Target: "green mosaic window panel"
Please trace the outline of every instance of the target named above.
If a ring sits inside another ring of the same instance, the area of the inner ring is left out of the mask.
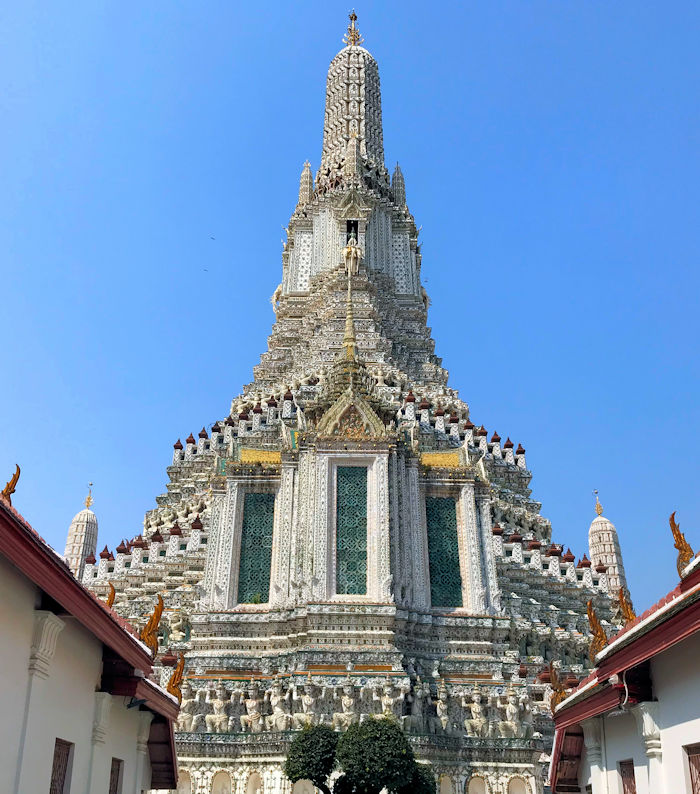
[[[246,493],[244,500],[238,586],[238,603],[265,603],[269,601],[270,578],[275,495],[271,493]]]
[[[427,497],[426,504],[427,530],[430,572],[431,600],[433,607],[462,607],[462,583],[460,571],[457,531],[456,501],[452,498]]]
[[[336,504],[336,594],[364,595],[367,591],[367,467],[338,467],[336,478],[337,495]]]

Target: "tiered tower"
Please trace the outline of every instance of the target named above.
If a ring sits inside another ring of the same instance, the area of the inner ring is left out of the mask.
[[[98,524],[96,515],[90,508],[93,502],[91,490],[92,483],[90,483],[89,493],[85,500],[85,508],[76,514],[70,524],[64,553],[64,557],[72,572],[78,579],[82,578],[86,562],[89,558],[94,564],[95,558],[98,529]]]
[[[390,179],[384,164],[379,78],[376,60],[362,46],[353,13],[345,44],[329,68],[321,164],[314,178],[307,162],[302,169],[298,203],[289,223],[281,283],[272,299],[277,319],[253,379],[232,402],[229,414],[175,445],[167,490],[146,516],[142,533],[85,567],[84,582],[101,595],[115,587],[115,607],[134,623],[144,623],[159,593],[165,601],[159,660],[164,681],[180,653],[185,654],[186,676],[177,743],[184,789],[201,794],[290,792],[281,767],[295,730],[321,721],[339,730],[372,714],[394,715],[406,729],[419,758],[431,761],[440,779],[440,792],[461,791],[542,792],[543,753],[552,734],[548,705],[553,694],[550,663],[559,671],[553,679],[574,683],[590,664],[586,604],[592,601],[604,626],[612,619],[607,573],[551,542],[551,527],[532,496],[524,449],[472,422],[468,406],[450,386],[427,327],[428,298],[422,286],[419,236],[406,202],[406,183],[398,165]]]
[[[592,522],[589,529],[589,545],[591,561],[594,566],[606,567],[609,591],[617,593],[621,587],[628,598],[629,594],[619,540],[615,525],[603,514],[603,507],[600,502],[596,491],[596,503],[595,507],[597,516]]]

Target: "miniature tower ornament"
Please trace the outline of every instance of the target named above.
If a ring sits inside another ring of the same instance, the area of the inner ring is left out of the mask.
[[[353,8],[349,15],[350,24],[348,26],[347,32],[342,40],[349,46],[354,46],[362,44],[364,40],[361,36],[355,24],[357,20],[357,16]]]

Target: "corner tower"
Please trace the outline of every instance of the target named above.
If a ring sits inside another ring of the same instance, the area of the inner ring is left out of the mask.
[[[599,500],[597,491],[595,491],[596,499],[595,509],[597,516],[592,522],[589,529],[589,550],[591,562],[594,567],[599,565],[607,567],[608,586],[611,593],[616,594],[621,587],[629,598],[629,594],[618,535],[615,525],[603,514],[603,507]]]
[[[64,553],[64,557],[75,577],[80,580],[83,575],[86,559],[90,557],[95,558],[98,529],[98,523],[96,515],[90,508],[93,502],[91,491],[92,482],[90,484],[89,493],[85,500],[85,508],[76,514],[72,520],[68,531],[67,540]]]

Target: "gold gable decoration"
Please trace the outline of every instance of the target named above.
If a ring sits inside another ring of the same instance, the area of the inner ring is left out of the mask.
[[[326,412],[320,419],[317,430],[320,437],[361,441],[386,437],[386,429],[382,421],[362,395],[349,388],[338,399]]]

